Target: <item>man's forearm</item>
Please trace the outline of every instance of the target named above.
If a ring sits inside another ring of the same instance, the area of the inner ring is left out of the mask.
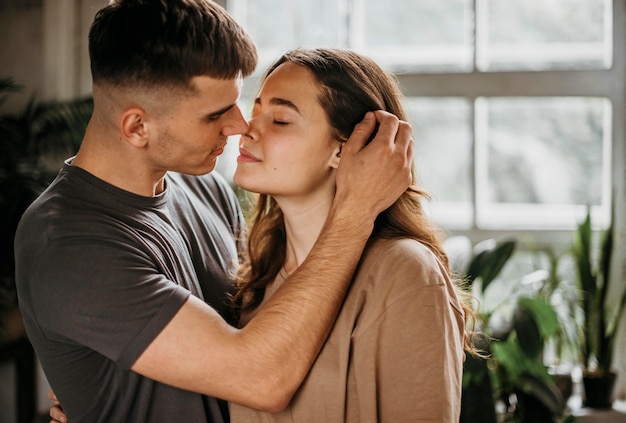
[[[192,296],[132,366],[132,370],[151,378],[178,387],[214,396],[266,411],[278,411],[285,407],[303,380],[325,341],[342,302],[373,226],[376,216],[391,205],[407,187],[411,179],[412,144],[409,125],[384,112],[377,112],[357,126],[342,151],[341,163],[337,171],[337,191],[325,226],[312,250],[300,266],[282,285],[244,328],[239,330],[227,325],[215,311]],[[381,124],[372,143],[365,145],[377,121]]]
[[[373,217],[350,215],[333,212],[314,247],[307,258],[245,327],[241,334],[246,338],[246,345],[255,345],[254,357],[259,360],[259,368],[261,372],[271,369],[278,389],[284,393],[284,399],[278,402],[286,406],[295,391],[301,383],[322,347],[331,329],[373,226]],[[258,378],[267,378],[262,374],[258,374]]]

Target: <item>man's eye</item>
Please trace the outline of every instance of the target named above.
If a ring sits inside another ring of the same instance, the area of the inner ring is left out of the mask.
[[[280,126],[285,126],[289,124],[290,123],[282,121],[276,120],[275,119],[273,123]]]
[[[213,122],[217,121],[220,117],[221,115],[215,115],[211,116],[207,116],[206,121],[209,122]]]

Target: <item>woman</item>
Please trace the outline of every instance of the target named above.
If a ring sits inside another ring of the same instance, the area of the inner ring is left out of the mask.
[[[333,330],[306,379],[286,410],[274,415],[231,404],[231,422],[355,422],[458,421],[460,412],[461,384],[464,348],[473,353],[469,339],[464,341],[465,321],[473,316],[469,307],[459,300],[437,232],[425,216],[420,203],[426,194],[413,184],[394,205],[380,215]],[[335,170],[341,158],[341,149],[356,123],[369,111],[383,109],[406,120],[396,82],[372,61],[353,52],[333,49],[290,50],[266,71],[259,95],[255,102],[249,132],[241,138],[238,166],[233,179],[243,189],[260,194],[254,212],[248,240],[248,256],[238,275],[239,289],[234,299],[241,309],[241,326],[245,324],[306,257],[324,225],[335,191]]]
[[[415,185],[408,189],[394,205],[380,215],[335,325],[325,345],[301,387],[285,410],[276,414],[261,412],[231,403],[231,422],[397,422],[420,421],[457,422],[460,414],[461,384],[464,349],[473,354],[471,335],[465,340],[466,321],[472,321],[472,310],[460,300],[450,274],[447,258],[439,241],[437,231],[424,215],[420,202],[427,195]],[[407,120],[401,105],[401,95],[395,81],[372,61],[353,52],[333,49],[289,51],[268,70],[255,103],[249,132],[242,137],[234,182],[242,188],[259,194],[249,232],[247,255],[237,278],[239,289],[233,300],[241,312],[241,326],[245,325],[307,256],[325,221],[335,192],[335,170],[340,160],[342,147],[355,125],[369,111],[383,109]],[[61,409],[53,407],[50,414],[62,415]]]

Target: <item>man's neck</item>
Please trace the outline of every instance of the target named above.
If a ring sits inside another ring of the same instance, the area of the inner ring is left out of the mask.
[[[93,137],[88,128],[79,151],[70,165],[77,166],[109,184],[138,195],[149,197],[159,194],[164,191],[164,178],[166,171],[156,171],[152,169],[148,169],[133,151],[126,151],[122,148],[116,148]]]

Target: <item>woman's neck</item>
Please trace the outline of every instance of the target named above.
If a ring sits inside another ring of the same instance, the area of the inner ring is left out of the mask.
[[[317,240],[322,229],[326,221],[333,200],[332,196],[324,196],[326,197],[304,202],[277,198],[276,200],[283,212],[286,232],[286,255],[284,267],[286,273],[291,274],[306,258]]]

